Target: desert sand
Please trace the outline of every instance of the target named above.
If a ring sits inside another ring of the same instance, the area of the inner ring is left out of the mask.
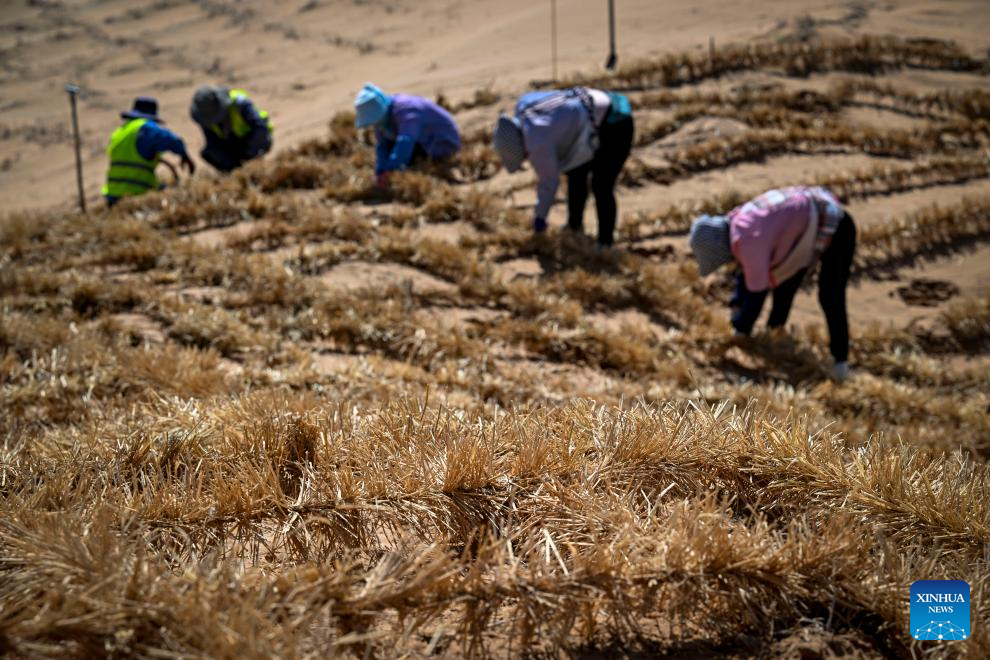
[[[480,88],[519,91],[530,81],[551,79],[550,2],[393,0],[242,2],[155,0],[11,0],[0,7],[0,205],[5,210],[50,207],[75,200],[75,180],[68,101],[62,86],[70,82],[81,85],[80,122],[87,198],[96,204],[105,167],[104,147],[121,111],[129,108],[134,95],[151,94],[159,99],[162,118],[198,152],[203,138],[188,116],[188,103],[197,85],[217,82],[244,88],[273,116],[276,126],[276,151],[323,134],[330,115],[348,106],[360,84],[370,79],[388,90],[462,98]],[[708,48],[710,37],[717,44],[772,40],[801,29],[843,34],[889,34],[953,39],[976,52],[985,47],[990,8],[980,0],[945,3],[912,1],[868,2],[621,0],[615,4],[619,63],[669,52]],[[557,1],[558,75],[602,68],[608,52],[606,3],[583,0]]]

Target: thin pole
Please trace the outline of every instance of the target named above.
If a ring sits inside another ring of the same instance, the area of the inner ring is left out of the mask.
[[[551,34],[552,56],[552,79],[555,83],[557,80],[557,37],[556,14],[556,0],[551,0]]]
[[[78,124],[76,96],[80,90],[78,86],[71,84],[67,84],[64,89],[69,95],[73,128],[76,172],[79,204],[82,213],[87,214],[84,191],[81,156],[81,142]]]
[[[610,49],[608,58],[604,67],[608,70],[612,70],[616,67],[617,61],[615,27],[614,0],[608,0],[609,22],[609,29]]]

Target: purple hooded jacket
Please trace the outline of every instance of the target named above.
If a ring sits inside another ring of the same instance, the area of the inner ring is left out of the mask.
[[[376,174],[403,169],[410,163],[417,145],[431,159],[443,159],[452,157],[461,147],[459,131],[454,118],[442,107],[422,97],[402,94],[391,95],[388,115],[383,126],[376,128]]]

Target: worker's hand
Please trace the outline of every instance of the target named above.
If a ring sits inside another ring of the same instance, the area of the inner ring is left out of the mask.
[[[383,189],[388,188],[389,184],[389,172],[383,172],[377,175],[376,181],[378,188]]]
[[[537,217],[533,217],[533,227],[534,233],[540,234],[545,232],[548,226],[545,218]]]
[[[194,174],[196,168],[195,163],[187,156],[182,157],[181,165],[185,168],[187,172],[190,176]]]

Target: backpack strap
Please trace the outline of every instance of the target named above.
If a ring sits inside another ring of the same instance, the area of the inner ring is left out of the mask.
[[[522,108],[517,113],[518,117],[534,114],[544,114],[564,104],[573,99],[577,99],[585,110],[591,129],[589,141],[593,151],[597,151],[599,144],[599,127],[595,120],[595,111],[594,100],[586,87],[576,87],[571,89],[557,91]]]
[[[580,87],[576,87],[569,91],[574,96],[578,98],[584,107],[590,122],[596,134],[597,134],[598,128],[595,118],[594,105],[594,101],[591,95],[586,88]]]
[[[597,130],[597,126],[594,117],[594,101],[587,89],[582,87],[578,87],[565,90],[558,90],[521,108],[516,114],[520,116],[532,114],[542,114],[552,110],[575,98],[580,101],[586,112],[590,123]]]

